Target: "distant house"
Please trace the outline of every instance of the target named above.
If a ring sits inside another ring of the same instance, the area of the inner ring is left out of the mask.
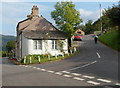
[[[85,32],[79,29],[78,28],[75,32],[75,34],[78,34],[85,35]]]
[[[16,58],[19,59],[25,57],[26,55],[39,54],[51,54],[52,56],[59,55],[63,54],[63,52],[67,54],[68,52],[68,42],[67,38],[68,38],[65,33],[59,30],[55,27],[48,21],[42,16],[39,16],[38,13],[38,9],[40,9],[36,6],[33,6],[31,15],[28,15],[28,18],[24,20],[19,22],[17,26],[17,39]],[[62,44],[62,47],[61,46],[60,44]],[[61,49],[61,47],[62,48],[62,52]]]

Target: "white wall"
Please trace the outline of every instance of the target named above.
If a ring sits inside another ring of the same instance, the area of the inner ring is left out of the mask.
[[[34,40],[25,38],[22,33],[22,58],[26,56],[26,55],[33,54],[45,54],[49,53],[53,56],[57,54],[57,55],[62,54],[64,53],[60,52],[60,50],[53,50],[52,47],[52,40],[42,40],[42,50],[38,50],[34,49]],[[63,47],[64,45],[63,50],[64,48],[66,55],[68,52],[68,43],[66,38],[64,41],[63,39],[64,42],[64,44]]]

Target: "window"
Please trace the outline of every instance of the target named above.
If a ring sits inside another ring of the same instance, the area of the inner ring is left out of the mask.
[[[52,40],[52,49],[56,50],[57,48],[57,44],[58,46],[57,40]]]
[[[35,49],[41,49],[42,51],[42,40],[34,40],[34,45]]]

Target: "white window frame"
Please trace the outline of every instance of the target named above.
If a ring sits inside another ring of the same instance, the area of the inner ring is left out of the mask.
[[[52,40],[52,50],[57,50],[58,48],[58,41],[56,40]]]
[[[43,43],[42,40],[34,40],[34,49],[37,50],[42,50],[42,48],[43,44],[41,43]]]

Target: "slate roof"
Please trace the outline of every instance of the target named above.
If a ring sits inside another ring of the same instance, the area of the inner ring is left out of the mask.
[[[31,30],[27,30],[23,32],[23,33],[26,38],[35,39],[64,39],[68,38],[66,34],[65,33],[58,30],[52,31],[41,31]]]
[[[45,38],[50,39],[63,39],[68,38],[66,34],[66,33],[63,32],[59,30],[55,27],[48,21],[42,16],[39,17],[31,19],[27,19],[22,21],[18,23],[17,28],[18,33],[19,31],[23,31],[23,33],[26,38],[37,39],[47,39]]]

